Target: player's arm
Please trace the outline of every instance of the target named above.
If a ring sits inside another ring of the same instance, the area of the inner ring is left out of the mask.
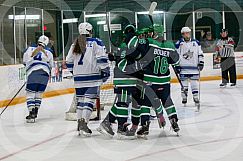
[[[101,77],[104,83],[105,82],[106,82],[110,76],[110,70],[108,60],[108,55],[106,54],[106,50],[105,46],[101,40],[98,40],[98,44],[94,44],[96,45],[95,49],[97,64],[100,69],[101,73]]]
[[[200,42],[198,41],[197,40],[198,46],[198,67],[200,71],[202,71],[204,67],[204,56],[203,52],[201,48]]]
[[[25,67],[26,65],[29,60],[29,55],[28,57],[29,53],[30,52],[31,52],[30,48],[26,49],[26,50],[23,55],[23,63]]]
[[[73,74],[74,59],[73,51],[74,47],[74,46],[73,44],[70,48],[70,49],[66,58],[66,65],[68,70]]]

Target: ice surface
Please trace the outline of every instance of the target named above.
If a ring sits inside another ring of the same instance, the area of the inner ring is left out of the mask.
[[[164,131],[158,128],[157,122],[153,121],[151,127],[151,132],[147,140],[117,140],[116,137],[112,139],[105,138],[95,130],[100,123],[92,121],[90,126],[93,131],[93,136],[89,138],[78,137],[76,133],[76,122],[68,122],[64,120],[64,113],[71,103],[73,95],[66,95],[52,98],[44,99],[40,112],[39,117],[36,124],[27,124],[24,119],[27,113],[26,105],[22,104],[10,107],[3,115],[0,121],[0,160],[13,161],[51,161],[55,160],[62,161],[132,161],[138,160],[143,161],[151,160],[152,161],[243,161],[243,155],[243,81],[239,81],[237,88],[231,88],[221,89],[218,87],[219,81],[213,81],[211,82],[203,82],[201,85],[201,94],[202,104],[200,113],[196,113],[194,105],[191,98],[187,107],[181,106],[180,89],[179,84],[172,84],[172,95],[178,111],[180,120],[179,124],[181,128],[180,137],[176,137],[171,130],[167,120],[167,126]],[[103,117],[107,114],[108,107],[103,113]]]

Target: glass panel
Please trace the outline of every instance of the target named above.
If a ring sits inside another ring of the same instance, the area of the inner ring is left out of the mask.
[[[192,13],[188,13],[184,14],[180,13],[174,14],[176,13],[166,13],[166,28],[167,28],[166,32],[167,40],[173,40],[175,42],[179,39],[181,38],[181,31],[182,27],[187,26],[193,29],[193,15]]]
[[[112,46],[112,50],[114,50],[122,43],[123,39],[123,31],[127,25],[132,24],[135,26],[135,13],[133,12],[112,12],[110,13],[111,19],[111,36]]]
[[[242,30],[243,23],[242,19],[243,15],[243,12],[226,12],[225,15],[225,19],[226,29],[228,29],[229,35],[229,36],[233,38],[236,43],[236,46],[235,51],[242,51],[243,49],[243,28]]]
[[[70,48],[70,47],[74,41],[78,36],[79,34],[78,30],[78,26],[80,22],[83,22],[83,12],[79,11],[65,11],[63,12],[64,16],[64,25],[63,23],[64,29],[64,44],[65,48],[64,49],[65,53],[65,57],[67,55]]]
[[[4,6],[0,6],[0,63],[1,65],[5,65],[14,64],[14,52],[13,27],[14,26],[13,19],[13,8],[11,7]]]
[[[138,22],[137,26],[138,24],[138,29],[141,29],[145,27],[152,26],[152,23],[150,19],[148,14],[140,14],[140,12],[138,12],[137,17]],[[153,16],[152,16],[154,24],[157,24],[164,25],[163,22],[164,22],[163,18],[164,20],[164,13],[155,13],[157,14],[153,14]]]
[[[39,37],[42,35],[42,14],[41,9],[26,8],[26,20],[27,36],[27,46],[36,45],[37,42]]]
[[[26,42],[25,25],[25,9],[23,8],[15,7],[15,13],[16,17],[15,22],[15,29],[16,35],[15,33],[16,43],[16,51],[17,63],[22,63],[23,61],[23,53],[25,50],[27,46],[26,47]]]
[[[62,55],[60,53],[61,49],[60,45],[58,45],[58,42],[60,42],[59,44],[61,44],[61,29],[59,26],[61,26],[61,12],[57,11],[49,10],[45,11],[44,12],[44,29],[45,35],[49,38],[50,42],[48,45],[49,48],[52,49],[54,58],[57,58],[62,59]]]
[[[101,39],[104,43],[108,51],[110,50],[110,43],[109,39],[110,40],[108,31],[106,27],[105,28],[107,20],[106,19],[106,14],[104,13],[92,13],[86,12],[86,21],[90,23],[91,24],[92,24],[94,32],[93,30],[93,37],[96,37]]]
[[[200,41],[202,46],[202,51],[203,49],[204,53],[211,53],[215,51],[216,40],[219,36],[219,34],[223,26],[222,13],[220,12],[196,12],[195,16],[196,22],[196,39]]]

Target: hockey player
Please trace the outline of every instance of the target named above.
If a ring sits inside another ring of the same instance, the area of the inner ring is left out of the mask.
[[[114,135],[111,125],[117,118],[118,124],[118,129],[117,134],[118,132],[119,137],[134,137],[138,127],[140,116],[140,111],[138,102],[140,101],[141,97],[141,88],[139,88],[139,82],[141,82],[143,75],[141,72],[141,67],[138,61],[145,50],[144,51],[144,46],[147,42],[143,39],[139,39],[135,36],[136,30],[133,25],[128,25],[125,29],[124,33],[125,35],[124,43],[120,45],[118,52],[115,57],[116,66],[114,70],[114,78],[115,92],[117,96],[116,100],[109,113],[100,126],[97,130],[102,133],[108,134],[110,136]],[[131,111],[132,115],[132,125],[131,129],[128,129],[128,125],[127,121],[128,117],[128,108],[130,103],[132,103],[132,107]]]
[[[145,93],[149,93],[149,95],[144,94],[143,105],[141,108],[141,123],[142,127],[137,131],[137,137],[143,137],[149,134],[150,116],[150,110],[153,105],[154,110],[155,109],[161,125],[163,128],[165,125],[165,120],[163,114],[163,107],[164,107],[171,123],[173,129],[176,133],[180,130],[178,124],[178,119],[175,107],[171,97],[170,88],[170,81],[171,79],[170,74],[169,65],[177,65],[179,62],[179,56],[175,49],[173,43],[163,40],[163,26],[155,24],[153,27],[153,31],[148,39],[149,43],[149,48],[144,58],[142,58],[144,70],[144,81],[147,85],[145,87]],[[155,96],[150,94],[155,93]]]
[[[40,107],[42,99],[42,94],[45,90],[47,86],[52,66],[53,68],[53,55],[49,50],[45,49],[49,42],[49,38],[43,35],[44,36],[39,37],[38,42],[38,46],[34,47],[29,47],[24,54],[23,59],[24,65],[26,66],[27,80],[26,90],[27,100],[27,106],[29,110],[29,114],[26,118],[27,123],[34,123],[36,118],[37,118],[38,111]]]
[[[176,44],[176,49],[180,56],[180,65],[178,69],[177,67],[177,71],[180,73],[180,77],[183,86],[181,90],[182,98],[182,103],[185,104],[187,103],[188,90],[189,82],[190,82],[194,101],[197,107],[198,106],[200,105],[199,94],[199,83],[200,71],[202,71],[204,67],[204,58],[200,43],[196,40],[191,38],[191,29],[188,27],[183,27],[181,31],[182,37]]]
[[[78,129],[79,134],[83,134],[85,136],[91,136],[92,132],[88,126],[88,123],[95,104],[97,98],[99,94],[99,87],[103,81],[104,82],[109,78],[110,72],[108,62],[108,57],[106,54],[106,50],[104,45],[101,40],[96,38],[92,38],[92,32],[93,28],[91,24],[86,22],[80,24],[78,29],[80,34],[77,38],[72,45],[66,58],[67,67],[73,75],[76,94],[77,100],[77,114],[78,126],[77,131]]]

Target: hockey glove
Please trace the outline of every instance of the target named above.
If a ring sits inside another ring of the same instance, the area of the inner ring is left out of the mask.
[[[199,65],[198,63],[198,68],[201,72],[203,70],[204,66],[203,62],[202,64],[201,62]]]
[[[110,76],[110,68],[108,67],[106,68],[101,70],[101,78],[103,82],[106,82]]]

